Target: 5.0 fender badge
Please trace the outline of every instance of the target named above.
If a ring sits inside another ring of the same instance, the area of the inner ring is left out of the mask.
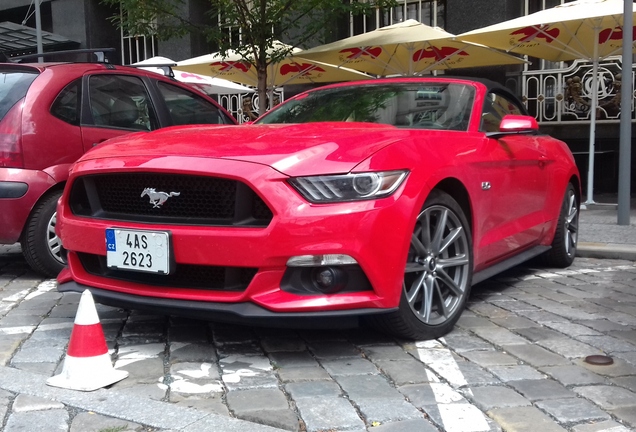
[[[153,208],[157,208],[164,204],[167,199],[173,196],[179,196],[181,192],[169,192],[169,193],[161,191],[157,192],[154,188],[145,188],[142,193],[140,197],[149,196],[150,202],[153,206]]]

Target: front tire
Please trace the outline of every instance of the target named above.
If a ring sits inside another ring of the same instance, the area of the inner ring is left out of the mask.
[[[574,260],[578,243],[579,205],[578,198],[573,185],[569,183],[563,200],[555,234],[552,244],[552,248],[543,255],[543,264],[550,267],[563,268],[570,266]]]
[[[21,246],[25,259],[32,269],[39,273],[49,277],[56,277],[66,264],[62,253],[63,251],[61,239],[55,234],[57,200],[62,196],[62,191],[58,191],[51,194],[37,204],[27,222],[24,235],[21,241]]]
[[[441,191],[433,190],[427,199],[416,221],[406,264],[400,303],[398,311],[390,314],[376,316],[375,322],[379,329],[409,339],[434,339],[442,336],[451,330],[459,318],[469,295],[472,275],[473,257],[470,227],[460,206],[451,196]]]

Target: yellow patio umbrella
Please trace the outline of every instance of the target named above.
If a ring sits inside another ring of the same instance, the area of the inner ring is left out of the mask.
[[[599,61],[611,55],[619,54],[622,48],[624,0],[578,0],[547,9],[528,15],[464,33],[457,36],[462,39],[479,43],[507,51],[553,61],[564,61],[578,59],[586,59],[592,62],[593,70],[591,81],[590,126],[587,199],[586,204],[594,204],[593,193],[595,120],[598,101],[598,67]]]
[[[527,55],[556,62],[580,59],[596,60],[620,53],[622,46],[622,29],[624,0],[577,0],[521,17],[478,29],[458,35],[461,39],[482,44],[509,52]]]
[[[434,70],[513,64],[523,64],[524,60],[482,45],[461,41],[452,34],[435,27],[431,27],[414,20],[407,20],[403,22],[306,50],[299,54],[302,58],[320,61],[346,67],[379,76],[396,75],[416,76]]]
[[[289,84],[321,83],[360,80],[372,78],[368,75],[357,71],[345,68],[340,68],[322,62],[307,60],[298,56],[303,51],[278,42],[274,46],[279,49],[284,48],[291,50],[291,54],[279,61],[269,65],[267,73],[267,85],[268,89]],[[228,50],[225,56],[218,53],[209,54],[177,62],[175,69],[223,79],[257,87],[258,82],[256,68],[250,63],[246,61],[234,50]]]

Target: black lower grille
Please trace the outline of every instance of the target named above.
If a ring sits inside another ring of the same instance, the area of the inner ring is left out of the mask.
[[[239,181],[221,178],[200,176],[156,173],[123,173],[88,176],[77,179],[73,184],[71,191],[69,205],[74,214],[104,219],[156,223],[225,226],[267,226],[273,217],[272,212],[261,198],[247,185]]]
[[[258,268],[209,266],[197,265],[177,264],[175,270],[168,275],[162,275],[114,269],[106,266],[106,260],[104,256],[82,253],[76,253],[85,270],[90,274],[97,276],[154,286],[207,290],[241,292],[245,290],[257,272]]]

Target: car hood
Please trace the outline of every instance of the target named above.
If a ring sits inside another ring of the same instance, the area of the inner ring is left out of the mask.
[[[289,176],[347,172],[374,153],[382,148],[408,136],[410,132],[387,125],[360,123],[308,123],[304,124],[253,125],[233,126],[189,126],[168,128],[149,133],[136,133],[112,139],[88,152],[81,160],[107,158],[167,156],[172,155],[237,160],[267,165]]]

